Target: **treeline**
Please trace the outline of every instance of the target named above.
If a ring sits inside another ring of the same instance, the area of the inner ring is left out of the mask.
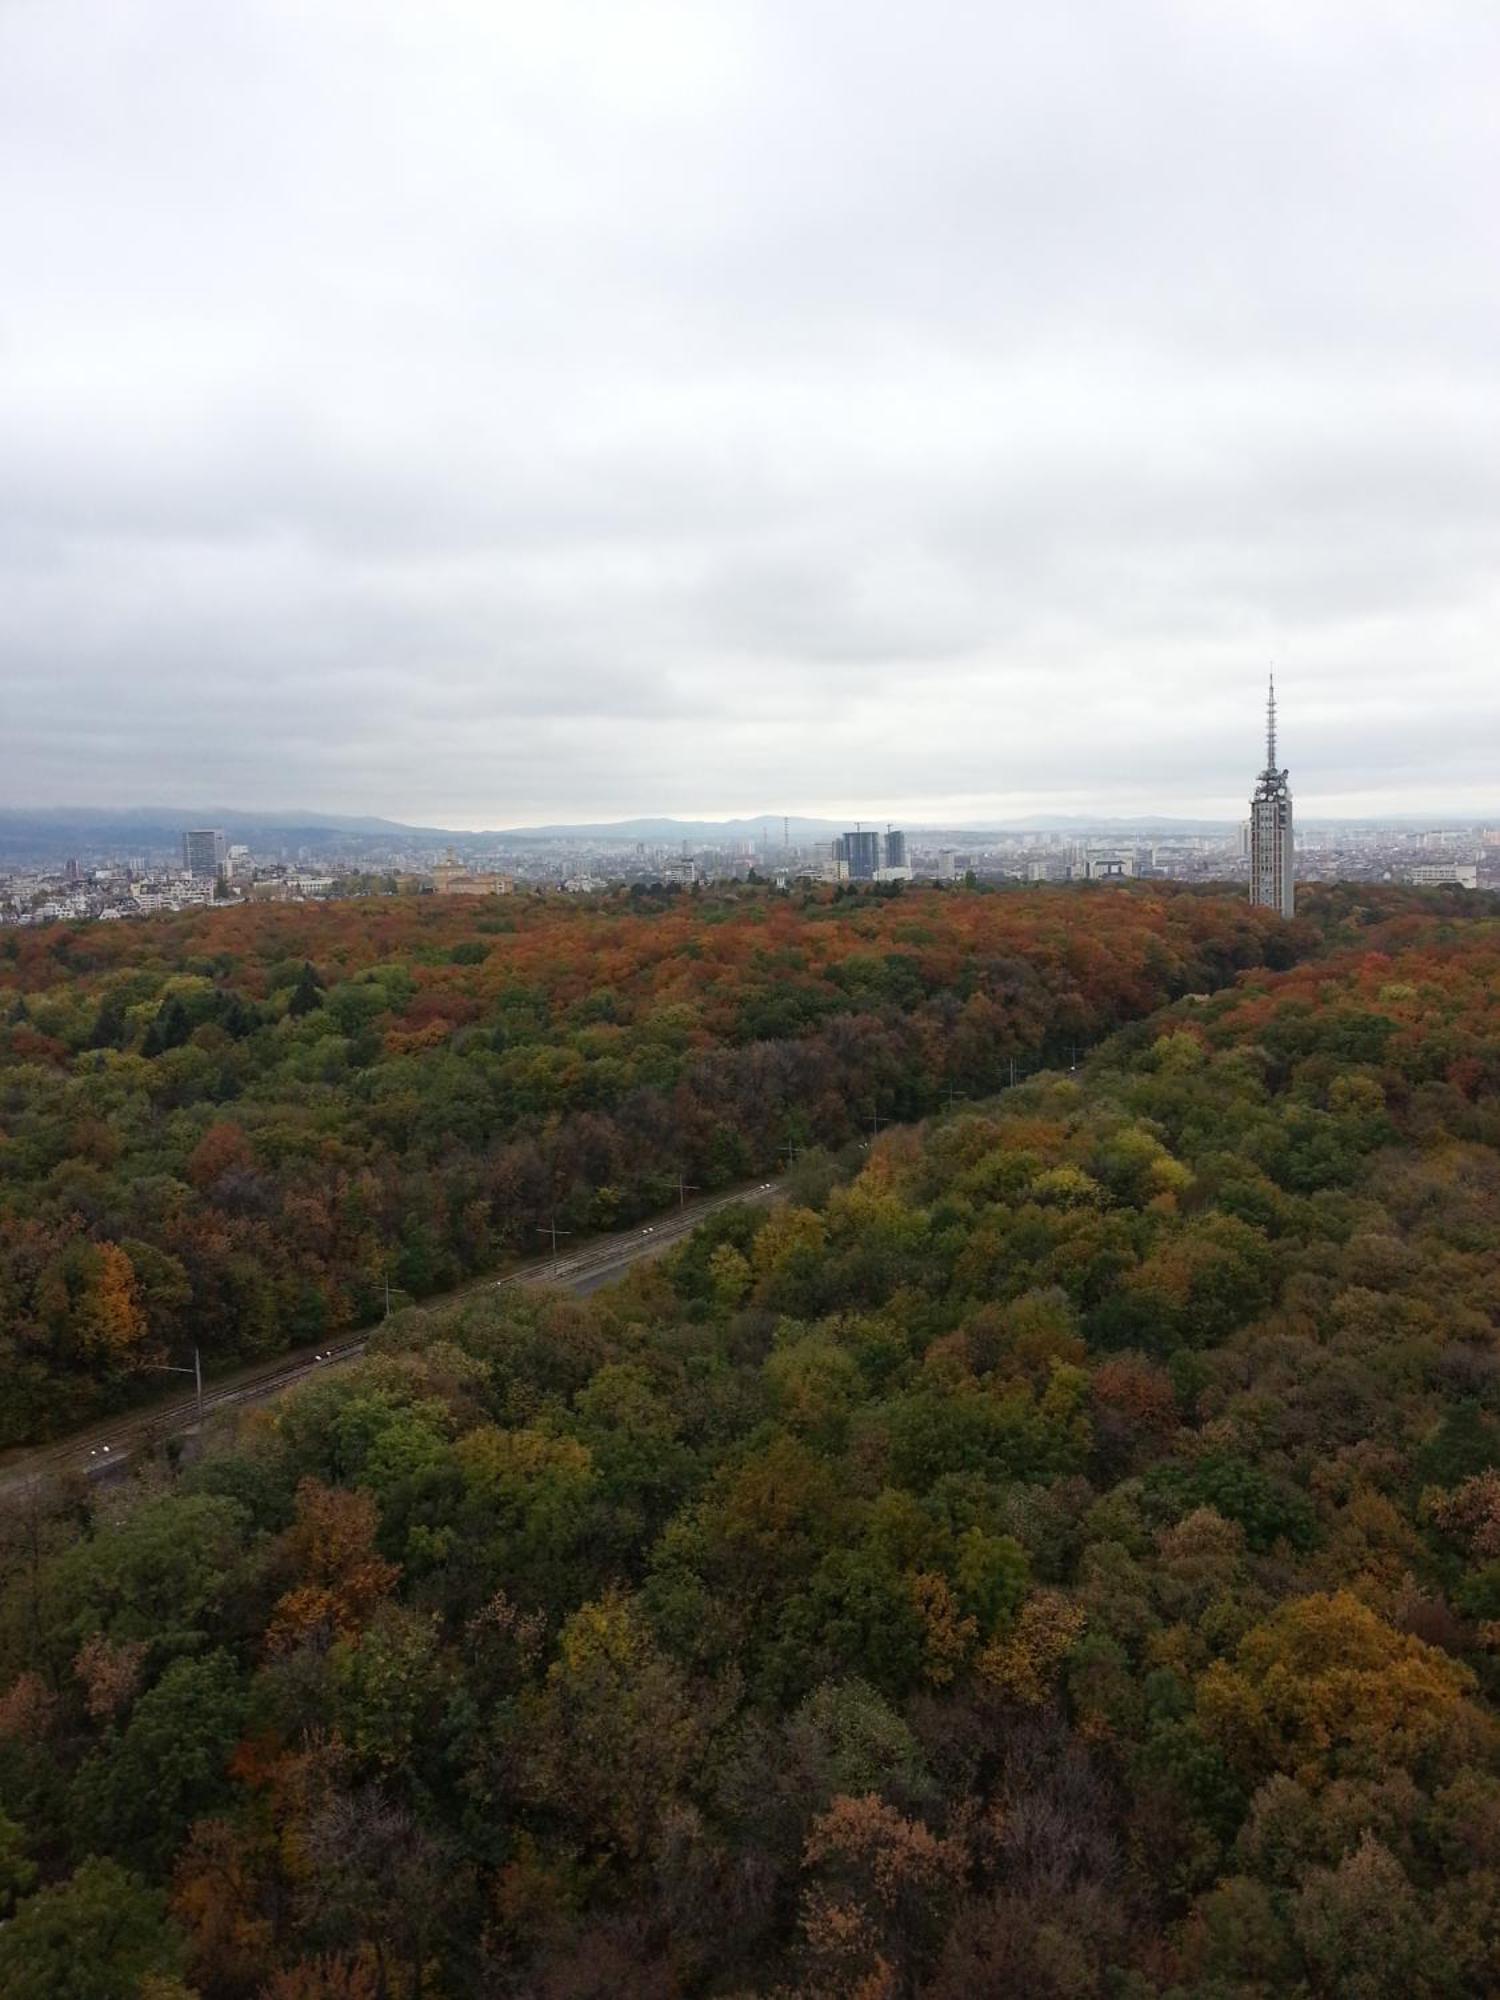
[[[153,1363],[263,1356],[370,1322],[387,1296],[423,1298],[541,1246],[544,1226],[581,1234],[657,1212],[684,1182],[711,1190],[766,1172],[808,1145],[830,1145],[1007,1081],[1012,1067],[1056,1060],[1183,992],[1214,989],[1248,966],[1289,962],[1318,936],[1222,897],[1151,890],[789,897],[754,888],[713,897],[629,896],[595,903],[434,899],[246,909],[5,934],[0,955],[0,1445],[40,1437],[138,1395]]]
[[[1500,926],[1397,918],[1364,924],[1360,947],[1180,1004],[1111,1038],[1081,1069],[878,1139],[852,1181],[811,1151],[774,1211],[725,1210],[672,1257],[591,1298],[490,1292],[392,1321],[370,1363],[286,1398],[186,1469],[156,1468],[123,1495],[63,1492],[11,1520],[0,1630],[0,1990],[17,1999],[527,2000],[959,2000],[1021,1993],[1039,2000],[1455,2000],[1500,1989]]]

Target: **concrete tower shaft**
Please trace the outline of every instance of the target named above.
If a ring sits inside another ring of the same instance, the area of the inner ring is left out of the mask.
[[[1266,763],[1258,781],[1250,804],[1250,900],[1256,905],[1272,908],[1289,920],[1294,914],[1294,858],[1292,803],[1287,771],[1278,768],[1276,741],[1276,700],[1273,674],[1269,681],[1267,705]]]

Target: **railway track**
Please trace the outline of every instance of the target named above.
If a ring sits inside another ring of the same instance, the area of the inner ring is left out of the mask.
[[[538,1260],[497,1278],[478,1280],[417,1308],[426,1311],[495,1289],[556,1285],[583,1293],[592,1290],[642,1260],[684,1239],[708,1216],[732,1205],[773,1199],[779,1182],[771,1181],[681,1207],[654,1222],[600,1240],[572,1254]],[[18,1497],[34,1481],[72,1472],[93,1480],[106,1479],[146,1448],[195,1432],[201,1423],[198,1399],[190,1394],[123,1417],[115,1424],[95,1425],[71,1438],[37,1450],[0,1471],[0,1502]],[[201,1408],[202,1422],[227,1409],[267,1402],[307,1378],[361,1358],[371,1337],[363,1332],[309,1352],[305,1350],[240,1380],[204,1390]]]

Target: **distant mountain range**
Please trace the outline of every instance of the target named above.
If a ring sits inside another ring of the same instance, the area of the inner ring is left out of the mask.
[[[794,845],[829,839],[860,824],[879,830],[888,824],[909,832],[942,838],[967,839],[1009,831],[1080,831],[1125,834],[1152,830],[1185,833],[1227,833],[1237,821],[1174,819],[1158,816],[1129,819],[1049,815],[955,825],[867,815],[836,820],[789,816],[785,835]],[[507,829],[503,837],[529,839],[585,839],[656,842],[749,840],[778,847],[783,839],[783,816],[763,813],[749,818],[709,821],[650,818],[612,822]]]
[[[176,848],[184,829],[208,826],[222,829],[230,841],[329,849],[374,842],[419,848],[453,845],[461,850],[496,840],[524,844],[558,841],[597,842],[603,844],[750,843],[775,850],[786,839],[796,847],[827,840],[859,823],[882,829],[887,821],[866,816],[863,821],[769,814],[718,820],[645,817],[608,822],[564,823],[477,831],[410,825],[374,816],[349,816],[310,811],[189,810],[145,807],[125,809],[68,808],[0,810],[0,855],[17,853],[66,855],[83,850],[158,851]],[[1073,818],[1049,814],[1028,820],[947,826],[897,821],[907,831],[959,841],[1005,830],[1075,830],[1119,837],[1144,831],[1225,832],[1232,823],[1202,820]]]
[[[19,831],[82,831],[131,838],[146,833],[180,832],[190,828],[215,827],[331,830],[358,833],[399,833],[412,830],[390,820],[298,810],[281,812],[143,807],[121,808],[57,807],[53,808],[0,808],[0,833]]]
[[[208,826],[222,829],[230,841],[286,847],[341,847],[376,838],[404,840],[419,832],[382,819],[348,817],[310,812],[282,813],[231,811],[212,812],[159,808],[71,808],[0,809],[0,859],[61,859],[73,854],[109,852],[153,854],[177,848],[183,830]],[[427,831],[434,842],[446,837],[437,829]]]
[[[0,808],[0,860],[43,860],[99,852],[158,854],[175,848],[187,827],[221,827],[229,840],[272,849],[313,848],[323,853],[352,852],[373,842],[420,850],[453,846],[461,852],[501,841],[524,844],[558,841],[716,844],[747,841],[774,851],[786,837],[796,847],[824,841],[850,828],[854,821],[768,814],[722,820],[646,817],[609,822],[559,824],[478,831],[409,825],[383,818],[304,811],[186,810],[167,807],[111,808]],[[953,825],[893,820],[908,832],[956,844],[1003,832],[1071,833],[1103,840],[1157,836],[1228,835],[1239,823],[1238,819],[1178,818],[1167,815],[1106,816],[1050,814]],[[1385,819],[1301,819],[1303,827],[1454,826],[1473,822],[1451,816],[1392,815]],[[865,826],[883,828],[885,819],[865,817]]]
[[[783,838],[784,820],[782,815],[764,814],[720,821],[682,820],[666,817],[644,818],[602,823],[561,824],[503,829],[503,837],[541,840],[574,839],[659,842],[674,841],[729,841],[748,840],[779,845]],[[794,845],[825,839],[846,830],[852,822],[838,822],[792,815],[785,817],[785,834]]]

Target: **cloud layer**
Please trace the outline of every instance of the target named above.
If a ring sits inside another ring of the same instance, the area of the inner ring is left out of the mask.
[[[1235,810],[1254,775],[1265,662],[1278,659],[1288,762],[1304,810],[1500,811],[1500,266],[1494,238],[1500,19],[1483,1],[1206,8],[1194,0],[1028,6],[837,0],[265,1],[208,9],[192,0],[10,0],[0,30],[0,791],[10,803],[302,805],[456,824],[771,809],[972,817],[1040,810]]]

